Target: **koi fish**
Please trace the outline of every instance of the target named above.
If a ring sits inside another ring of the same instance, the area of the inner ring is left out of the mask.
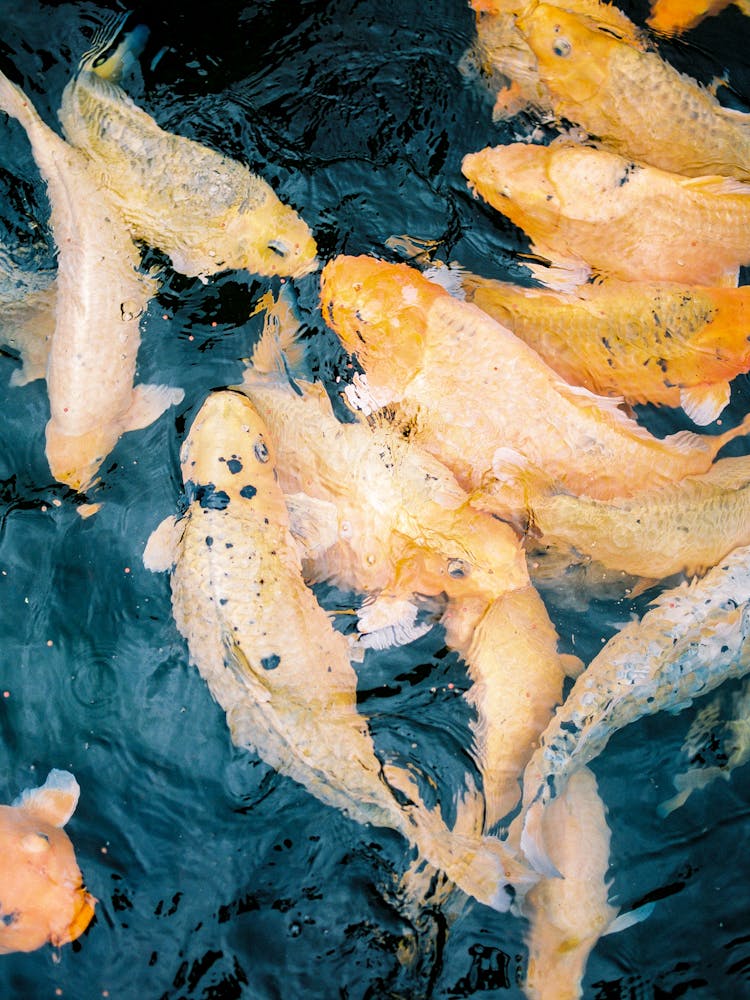
[[[71,773],[53,769],[42,786],[26,790],[10,805],[0,806],[0,953],[33,951],[48,942],[57,947],[75,940],[84,932],[94,914],[96,899],[85,890],[70,839],[62,829],[75,811],[81,789]]]
[[[550,804],[543,818],[544,839],[550,846],[550,856],[562,877],[542,878],[525,897],[523,910],[529,921],[526,943],[530,954],[523,990],[528,1000],[578,1000],[582,995],[582,980],[588,958],[600,937],[614,925],[618,910],[609,904],[607,874],[609,863],[610,831],[606,821],[606,809],[598,793],[595,776],[585,767],[573,774],[563,793]]]
[[[234,390],[210,394],[196,417],[180,454],[188,508],[180,519],[169,518],[151,535],[143,561],[153,571],[173,567],[171,579],[173,608],[177,628],[187,640],[190,658],[225,711],[234,743],[255,750],[266,763],[301,784],[323,802],[340,809],[359,822],[387,826],[400,832],[424,857],[470,895],[498,909],[507,911],[511,900],[506,885],[529,878],[527,869],[495,838],[466,837],[449,832],[438,812],[425,808],[415,782],[403,768],[384,766],[376,756],[367,723],[356,708],[356,675],[349,660],[347,638],[335,630],[303,579],[298,549],[289,529],[289,517],[278,482],[273,445],[264,425],[248,398]]]
[[[651,13],[646,23],[656,32],[667,35],[681,34],[692,29],[706,17],[718,14],[732,3],[732,0],[651,0]],[[743,13],[749,14],[748,5],[744,0],[736,0],[736,4]]]
[[[697,712],[682,747],[682,752],[691,766],[674,777],[675,795],[658,806],[659,815],[666,816],[684,804],[692,792],[705,787],[716,778],[730,779],[734,769],[743,765],[750,759],[750,682],[746,679],[739,688],[729,696],[723,691]]]
[[[266,424],[276,446],[280,486],[287,496],[293,534],[304,547],[303,568],[307,582],[324,580],[374,596],[359,613],[365,646],[407,642],[416,636],[414,595],[447,595],[448,606],[442,618],[448,647],[456,649],[466,662],[472,685],[465,695],[476,711],[473,751],[484,780],[485,828],[490,829],[513,808],[520,794],[519,777],[531,751],[531,743],[547,723],[553,706],[560,701],[565,673],[557,648],[557,634],[538,595],[530,585],[523,552],[516,534],[508,525],[470,506],[470,499],[447,469],[419,445],[404,439],[387,421],[377,421],[374,426],[338,421],[323,386],[296,378],[293,390],[285,371],[282,350],[292,360],[299,324],[283,294],[267,311],[263,333],[241,386]]]
[[[133,385],[140,336],[139,321],[157,287],[152,279],[138,270],[140,256],[119,215],[90,173],[86,159],[45,125],[20,88],[0,73],[0,108],[19,121],[30,139],[32,154],[46,183],[51,209],[50,224],[58,252],[57,295],[55,326],[48,357],[47,382],[51,415],[46,430],[46,453],[54,478],[80,491],[90,485],[99,467],[124,432],[145,427],[183,397],[183,390],[160,385]]]
[[[25,271],[15,266],[6,252],[0,246],[0,342],[19,352],[22,367],[14,370],[10,377],[10,385],[17,386],[45,377],[50,345],[55,325],[56,307],[56,287],[54,271]]]
[[[718,437],[682,432],[659,440],[618,409],[614,401],[568,385],[549,368],[529,346],[473,304],[458,300],[406,264],[389,264],[372,258],[339,256],[327,264],[322,274],[321,297],[324,315],[348,351],[356,353],[366,372],[347,395],[351,403],[371,409],[393,405],[397,420],[412,441],[428,449],[452,470],[464,490],[482,490],[499,474],[506,475],[505,453],[509,447],[545,470],[571,492],[601,499],[632,495],[645,488],[705,472],[724,443],[747,431],[750,420]],[[477,505],[494,510],[488,490]]]
[[[730,400],[730,380],[750,369],[750,288],[700,287],[662,283],[607,281],[581,285],[570,293],[518,286],[463,272],[460,281],[466,297],[529,344],[564,380],[601,394],[621,397],[630,404],[651,403],[682,408],[695,423],[708,424],[717,419]]]
[[[461,60],[460,69],[467,75],[478,75],[496,98],[493,110],[493,120],[508,118],[526,109],[530,109],[543,117],[553,117],[553,106],[548,89],[541,78],[537,58],[517,21],[534,4],[515,0],[470,0],[476,19],[476,41]],[[645,46],[643,34],[615,5],[594,0],[562,0],[560,5],[585,17],[592,24],[614,32],[640,48]]]
[[[512,454],[508,452],[510,486],[488,487],[496,509],[504,492],[521,483],[523,497],[505,496],[509,519],[523,506],[526,511],[525,524],[517,526],[528,531],[539,544],[565,552],[574,550],[578,559],[589,558],[609,568],[653,582],[681,572],[691,576],[703,573],[736,547],[750,545],[750,456],[732,457],[719,460],[705,474],[687,477],[676,483],[644,490],[631,497],[600,501],[584,496],[574,496],[555,486],[541,470],[531,472],[521,456],[517,456],[521,480],[514,480]]]
[[[553,4],[541,3],[527,10],[518,20],[518,26],[537,59],[540,79],[550,94],[555,116],[581,126],[595,141],[614,153],[677,174],[692,176],[725,175],[745,181],[750,179],[750,115],[723,107],[712,93],[689,77],[677,71],[656,52],[643,51],[615,34],[609,26],[604,29]],[[660,107],[659,116],[653,116],[653,107]]]
[[[716,176],[686,177],[631,161],[615,153],[566,141],[544,146],[516,142],[466,155],[461,167],[473,191],[525,231],[533,243],[533,252],[580,276],[582,268],[628,281],[667,282],[736,287],[739,266],[750,261],[750,186],[732,178]]]
[[[317,268],[316,245],[304,220],[278,198],[271,186],[241,163],[188,138],[165,131],[121,89],[116,80],[143,36],[142,28],[130,33],[113,53],[104,59],[122,23],[119,19],[112,33],[83,56],[77,74],[64,89],[59,115],[67,140],[87,155],[101,184],[106,187],[134,236],[167,253],[176,271],[201,278],[232,268],[246,269],[257,274],[299,276]]]
[[[557,710],[524,772],[521,849],[534,868],[551,877],[557,873],[549,853],[551,846],[544,837],[543,816],[551,801],[562,793],[573,773],[599,755],[615,732],[642,717],[663,710],[677,712],[728,679],[745,675],[750,666],[750,546],[735,549],[700,579],[662,592],[641,620],[629,623],[611,638],[576,681],[563,704]]]

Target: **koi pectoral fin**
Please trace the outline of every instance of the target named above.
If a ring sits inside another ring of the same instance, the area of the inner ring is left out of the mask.
[[[184,397],[184,389],[164,385],[148,384],[141,384],[133,388],[132,400],[123,421],[123,431],[143,429],[159,418],[169,407],[181,403]]]
[[[702,426],[709,424],[718,418],[730,401],[731,389],[728,381],[706,385],[701,385],[680,389],[680,399],[682,408],[687,415],[695,423]]]

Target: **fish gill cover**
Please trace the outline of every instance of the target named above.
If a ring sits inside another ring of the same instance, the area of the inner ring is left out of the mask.
[[[44,428],[49,412],[44,380],[9,386],[19,362],[12,344],[0,355],[0,693],[2,802],[58,766],[73,771],[81,787],[80,805],[67,826],[88,889],[98,900],[95,918],[83,938],[66,948],[0,956],[0,995],[6,997],[274,999],[522,997],[525,922],[471,901],[462,909],[406,911],[394,889],[412,854],[397,832],[355,823],[231,742],[224,715],[194,668],[172,619],[168,578],[144,570],[141,557],[150,532],[182,502],[178,449],[207,392],[237,383],[262,327],[254,306],[279,281],[232,270],[205,283],[172,271],[165,256],[147,247],[143,266],[158,270],[161,285],[141,321],[138,380],[183,387],[185,400],[141,431],[125,434],[107,458],[89,500],[103,505],[91,519],[78,516],[82,498],[52,479],[44,455]],[[301,0],[227,3],[201,9],[174,3],[135,9],[129,24],[146,23],[150,36],[126,89],[161,125],[243,161],[303,216],[315,236],[322,263],[339,253],[368,253],[396,261],[424,254],[492,277],[529,283],[524,234],[469,194],[460,168],[463,155],[484,146],[555,134],[526,114],[492,124],[492,97],[458,68],[474,37],[474,14],[463,0]],[[702,790],[666,820],[656,809],[670,795],[693,710],[645,718],[614,737],[593,766],[608,811],[614,903],[624,911],[656,899],[648,921],[601,940],[586,965],[584,997],[741,997],[750,987],[747,833],[750,821],[747,769]],[[382,760],[405,764],[419,775],[424,797],[463,788],[466,773],[479,780],[469,752],[472,712],[461,695],[469,685],[466,669],[438,626],[409,646],[369,653],[358,669],[358,698]],[[1,2],[0,67],[23,86],[46,122],[55,130],[62,91],[100,25],[120,6]],[[46,191],[21,128],[0,115],[0,239],[23,272],[47,269],[55,264]],[[542,589],[563,649],[588,662],[633,614],[642,614],[653,591],[631,600],[611,577],[597,581],[594,600],[576,600],[591,584],[571,570],[562,591]],[[721,99],[745,111],[750,97],[749,22],[732,6],[681,40],[660,40],[661,54],[704,81],[727,74]],[[340,346],[318,312],[318,274],[295,278],[310,375],[323,380],[344,420],[337,380],[351,375]],[[642,407],[638,415],[659,436],[692,424],[679,412]],[[736,378],[723,426],[736,424],[750,408],[746,376]],[[324,585],[315,591],[326,608],[350,608],[356,596]],[[635,1],[621,7],[643,25],[649,4]],[[737,440],[725,453],[746,454],[747,441]]]

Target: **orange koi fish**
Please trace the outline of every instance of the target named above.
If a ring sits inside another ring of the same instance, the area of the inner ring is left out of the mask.
[[[615,406],[613,401],[565,383],[521,340],[473,304],[461,301],[405,264],[391,264],[371,258],[341,256],[326,264],[320,292],[324,315],[348,351],[357,354],[367,373],[350,395],[358,405],[374,408],[394,404],[403,431],[447,464],[465,489],[476,490],[494,479],[493,463],[510,447],[560,481],[571,492],[601,499],[632,495],[642,489],[707,471],[722,445],[747,430],[750,420],[720,436],[703,436],[684,431],[658,440]]]
[[[583,284],[570,293],[520,286],[461,272],[461,285],[467,298],[523,339],[565,380],[604,395],[620,396],[630,404],[651,403],[683,408],[694,422],[705,425],[715,420],[729,402],[731,378],[750,369],[750,287],[720,289],[662,283],[607,281]]]
[[[630,281],[664,281],[693,284],[737,286],[738,266],[750,262],[750,186],[732,178],[714,176],[686,177],[627,160],[617,154],[567,141],[545,146],[516,143],[482,150],[464,157],[462,169],[473,190],[527,233],[537,254],[578,272],[587,266],[602,274]]]
[[[696,26],[706,17],[718,14],[732,3],[732,0],[652,0],[650,15],[646,23],[656,32],[668,35],[680,34],[688,31]],[[735,0],[736,4],[743,13],[749,14],[748,5],[744,0]]]
[[[73,775],[66,771],[52,770],[42,786],[26,790],[9,806],[0,806],[0,953],[28,952],[39,948],[47,942],[59,946],[73,941],[83,933],[93,916],[96,899],[85,890],[70,839],[62,829],[74,812],[78,801],[80,789]]]
[[[609,26],[604,29],[553,4],[542,3],[532,7],[516,22],[537,59],[540,80],[548,91],[555,116],[577,124],[604,147],[625,157],[679,174],[692,176],[723,175],[750,180],[750,115],[723,107],[708,90],[672,67],[656,52],[644,51],[616,35]]]

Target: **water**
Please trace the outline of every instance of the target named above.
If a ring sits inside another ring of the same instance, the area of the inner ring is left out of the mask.
[[[182,385],[186,400],[146,430],[124,436],[102,469],[101,512],[84,522],[68,489],[51,481],[43,450],[48,406],[42,382],[14,389],[6,384],[18,361],[0,355],[0,698],[2,796],[7,801],[25,786],[41,783],[51,767],[69,768],[82,786],[80,805],[68,826],[88,888],[98,899],[95,922],[74,945],[0,958],[0,998],[247,998],[251,1000],[519,997],[525,958],[522,921],[470,902],[459,912],[427,911],[411,923],[399,910],[393,888],[412,855],[396,833],[356,825],[230,742],[225,725],[172,622],[167,577],[144,571],[140,557],[150,532],[175,506],[181,489],[177,456],[186,429],[208,390],[236,382],[261,328],[251,309],[272,282],[230,272],[204,285],[169,272],[142,325],[139,379]],[[492,276],[522,278],[523,235],[469,195],[458,166],[465,152],[507,140],[529,127],[524,118],[504,128],[491,124],[489,99],[459,75],[456,63],[473,36],[472,12],[458,0],[431,3],[311,0],[294,4],[214,4],[198,17],[177,3],[135,13],[152,31],[133,96],[162,124],[246,160],[301,212],[317,237],[322,254],[370,252],[397,259],[386,240],[402,235],[438,242],[437,256]],[[645,719],[614,737],[594,766],[612,826],[612,896],[624,908],[655,898],[658,905],[647,922],[600,941],[587,966],[585,997],[629,1000],[689,996],[701,1000],[750,996],[750,921],[748,917],[750,794],[747,768],[691,797],[683,808],[661,821],[655,805],[671,795],[679,748],[695,712]],[[459,785],[469,762],[465,671],[437,628],[408,650],[369,654],[360,672],[360,708],[369,715],[379,752],[391,759],[410,759],[449,792]],[[47,121],[54,125],[61,91],[107,9],[90,3],[20,4],[0,2],[0,62],[26,89]],[[0,120],[0,235],[29,269],[52,264],[46,195],[19,127]],[[732,104],[748,107],[750,22],[732,8],[664,51],[677,65],[707,80],[729,68]],[[583,611],[567,595],[546,595],[564,647],[588,659],[646,598],[632,606],[605,595]],[[333,388],[343,359],[317,310],[317,275],[297,281],[312,371]],[[739,378],[724,423],[738,421],[750,402],[746,377]],[[686,423],[678,414],[641,411],[659,434]],[[352,598],[322,588],[319,597],[332,606]],[[396,957],[406,946],[418,954],[410,968]],[[642,21],[647,5],[633,2],[624,9]],[[165,263],[150,250],[148,264]]]

